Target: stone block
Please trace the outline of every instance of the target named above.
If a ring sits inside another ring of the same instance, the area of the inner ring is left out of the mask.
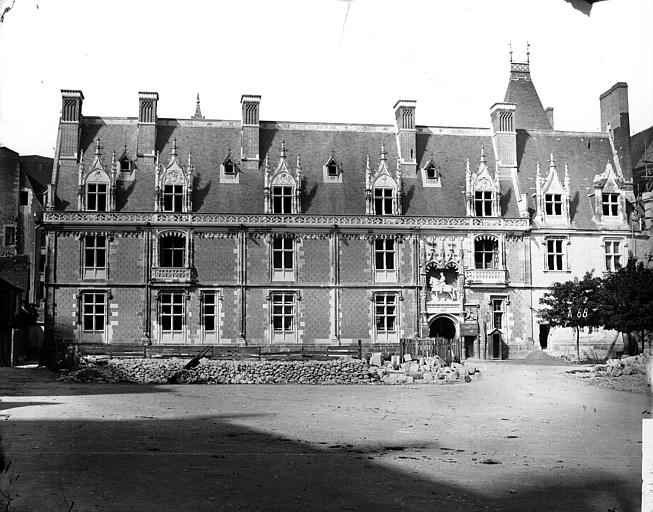
[[[372,353],[370,357],[370,366],[375,366],[379,367],[382,366],[382,362],[381,353]]]

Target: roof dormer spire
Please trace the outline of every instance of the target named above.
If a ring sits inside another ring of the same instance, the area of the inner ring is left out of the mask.
[[[192,118],[193,119],[204,119],[204,116],[202,116],[200,105],[200,101],[199,92],[197,94],[196,103],[196,107],[195,112]]]
[[[281,145],[280,156],[283,160],[284,159],[286,158],[286,154],[285,139],[283,139]]]
[[[101,148],[101,144],[100,146],[101,139],[98,137],[96,140],[95,156],[99,156],[101,153],[100,154]]]
[[[481,148],[480,163],[482,164],[486,164],[487,162],[484,145],[483,144]]]
[[[172,157],[176,157],[178,156],[177,147],[177,143],[176,138],[173,138],[173,142],[171,152]]]
[[[509,41],[509,51],[510,61],[511,65],[513,61],[513,52],[512,48],[511,41]]]
[[[385,149],[385,145],[384,142],[382,142],[381,147],[381,161],[387,161],[387,153]]]
[[[530,62],[530,44],[527,40],[526,49],[527,64],[531,63]]]

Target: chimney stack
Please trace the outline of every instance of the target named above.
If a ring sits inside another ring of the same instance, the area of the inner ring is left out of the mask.
[[[137,132],[137,156],[142,157],[148,157],[154,159],[155,155],[157,111],[157,105],[159,97],[157,92],[139,92],[139,112]]]
[[[80,122],[82,118],[82,105],[84,97],[82,91],[78,90],[61,90],[62,98],[62,104],[60,128],[61,128],[61,137],[59,149],[61,158],[77,158],[79,149],[80,127]]]
[[[517,164],[516,151],[516,133],[515,122],[516,104],[512,103],[496,103],[491,107],[492,137],[497,162],[500,167],[516,168]]]
[[[599,97],[600,103],[601,127],[601,131],[608,132],[608,124],[614,137],[615,149],[619,157],[622,170],[626,179],[632,179],[632,162],[629,118],[628,97],[628,85],[624,82],[618,82]]]
[[[258,169],[260,159],[259,152],[259,134],[260,130],[259,117],[259,109],[261,96],[245,94],[241,96],[242,115],[241,134],[241,158],[244,168],[253,170]]]
[[[417,173],[416,150],[416,130],[415,119],[416,101],[412,100],[399,100],[394,105],[396,125],[396,133],[399,161],[401,168],[403,177],[416,177]]]

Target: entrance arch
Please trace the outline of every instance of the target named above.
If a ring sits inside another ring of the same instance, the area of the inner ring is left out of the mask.
[[[450,339],[456,338],[457,334],[457,329],[456,322],[448,316],[440,315],[431,320],[429,327],[429,337],[438,337]]]

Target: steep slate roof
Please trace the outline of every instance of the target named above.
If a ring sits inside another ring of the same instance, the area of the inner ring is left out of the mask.
[[[517,63],[511,62],[511,73],[507,89],[504,98],[504,102],[516,104],[515,125],[516,129],[546,129],[551,130],[552,126],[546,114],[530,76],[529,63]]]
[[[565,177],[565,162],[568,167],[570,179],[570,214],[572,227],[583,229],[595,229],[596,225],[592,219],[593,215],[592,205],[588,194],[593,193],[593,178],[604,171],[608,162],[615,166],[611,146],[607,134],[552,131],[546,130],[518,131],[518,155],[521,192],[527,194],[530,208],[534,208],[533,194],[536,188],[535,181],[537,164],[539,160],[543,178],[548,173],[550,156],[552,153],[556,164],[556,168],[561,180]]]
[[[263,164],[268,154],[270,167],[274,170],[279,162],[281,142],[285,141],[288,165],[294,173],[297,154],[300,154],[303,178],[302,213],[320,215],[332,214],[361,215],[365,213],[365,176],[366,158],[369,153],[372,172],[378,168],[382,142],[386,147],[388,168],[396,176],[397,151],[394,125],[355,125],[261,122],[260,145],[261,166],[258,171],[242,171],[237,184],[219,183],[219,167],[227,157],[229,148],[238,168],[240,148],[240,123],[236,121],[158,119],[156,148],[160,153],[160,163],[165,167],[170,159],[172,141],[176,138],[180,164],[187,164],[189,149],[196,176],[193,191],[193,209],[197,212],[255,214],[263,213]],[[466,159],[470,158],[472,172],[478,169],[481,146],[485,146],[489,169],[493,170],[495,165],[490,134],[488,129],[454,129],[418,127],[416,144],[418,168],[422,168],[432,158],[441,171],[442,188],[424,188],[419,170],[416,178],[404,178],[403,213],[410,216],[462,217],[466,215],[464,194]],[[136,119],[84,118],[82,122],[81,146],[84,165],[88,168],[93,163],[96,139],[101,138],[101,158],[105,170],[110,171],[112,150],[119,157],[127,143],[127,154],[132,158],[136,154]],[[149,211],[153,210],[154,169],[137,159],[135,181],[119,181],[116,200],[118,211]],[[60,209],[77,209],[77,166],[68,162],[59,173],[58,193]],[[342,170],[342,183],[324,183],[322,167],[333,153]],[[515,201],[507,199],[512,187],[509,183],[504,188],[506,193],[504,216],[519,217]]]

